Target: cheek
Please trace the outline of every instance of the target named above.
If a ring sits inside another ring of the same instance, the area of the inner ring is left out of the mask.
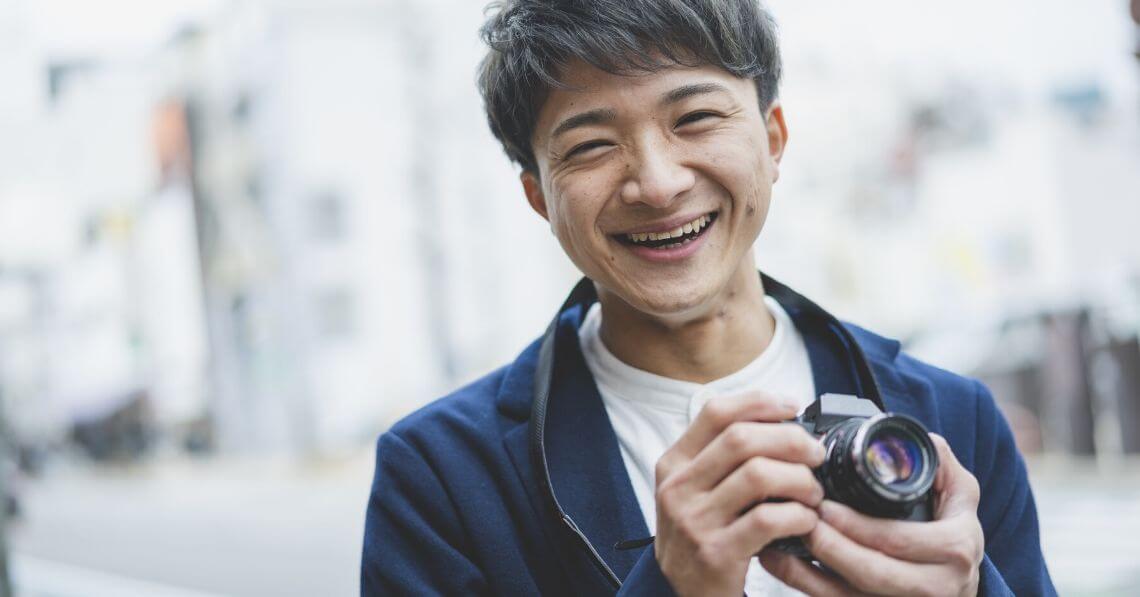
[[[722,164],[722,176],[731,193],[740,201],[739,207],[744,217],[749,218],[763,217],[770,194],[771,181],[764,158],[756,154],[756,148],[746,143],[740,143],[726,151],[719,151],[712,157],[713,163]],[[742,158],[742,156],[757,156],[754,158]]]
[[[595,235],[597,218],[603,202],[601,189],[596,188],[593,177],[586,176],[581,178],[567,179],[556,181],[551,195],[558,198],[550,208],[551,224],[555,234],[568,252],[580,251],[585,245],[592,242]]]
[[[770,166],[767,156],[766,148],[751,142],[748,150],[754,159],[750,160],[747,175],[751,191],[748,195],[745,216],[751,219],[755,219],[762,223],[766,215],[771,192],[772,174],[769,170]]]
[[[765,147],[758,144],[756,139],[746,135],[727,139],[723,139],[709,150],[710,164],[718,164],[721,179],[734,199],[738,221],[743,228],[759,230],[766,218],[770,198],[772,177]]]

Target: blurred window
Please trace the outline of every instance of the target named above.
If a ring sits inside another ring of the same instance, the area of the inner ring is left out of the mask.
[[[318,242],[327,243],[338,242],[344,239],[346,234],[344,200],[340,194],[330,191],[324,191],[316,195],[311,201],[310,233],[313,240]]]
[[[352,296],[347,289],[330,289],[317,292],[314,308],[315,312],[314,317],[317,333],[320,338],[328,340],[344,339],[351,335],[355,326],[355,320]]]

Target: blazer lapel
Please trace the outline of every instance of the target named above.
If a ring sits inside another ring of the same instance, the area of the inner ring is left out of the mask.
[[[626,470],[616,438],[595,383],[581,353],[577,331],[584,314],[584,307],[579,306],[569,310],[561,317],[557,332],[556,361],[546,426],[546,451],[553,490],[564,511],[618,578],[624,580],[644,550],[616,550],[615,545],[620,541],[646,537],[649,533]]]

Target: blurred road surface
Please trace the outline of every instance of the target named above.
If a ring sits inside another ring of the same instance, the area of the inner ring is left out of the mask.
[[[46,479],[25,486],[26,518],[13,532],[13,571],[19,595],[34,597],[142,596],[153,597],[357,595],[362,521],[371,475],[371,453],[362,453],[346,461],[299,467],[280,462],[172,462],[141,469],[115,471],[57,470]],[[1043,543],[1054,580],[1063,595],[1140,595],[1140,471],[1134,466],[1113,471],[1098,470],[1090,463],[1034,463],[1033,480],[1041,516]]]
[[[275,596],[358,595],[361,532],[371,476],[371,456],[363,454],[346,462],[299,467],[282,463],[250,462],[168,463],[146,469],[113,472],[57,471],[47,479],[24,486],[25,519],[13,529],[11,542],[14,554],[12,568],[17,594],[29,597],[72,597],[100,595],[187,597],[194,595]]]

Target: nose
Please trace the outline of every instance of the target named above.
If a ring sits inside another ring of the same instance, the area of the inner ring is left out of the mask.
[[[695,176],[692,170],[680,162],[680,156],[666,139],[647,139],[640,146],[633,157],[626,166],[628,175],[621,188],[621,199],[628,203],[641,203],[660,208],[667,207],[676,199],[694,186]]]

